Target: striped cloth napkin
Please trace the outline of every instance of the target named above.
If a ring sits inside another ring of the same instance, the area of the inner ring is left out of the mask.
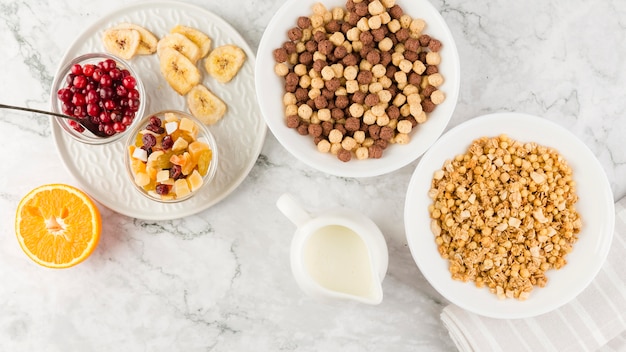
[[[442,310],[441,318],[455,344],[460,351],[614,351],[626,351],[626,196],[615,204],[616,213],[614,238],[606,262],[592,283],[577,298],[554,311],[532,318],[507,320],[488,318],[468,312],[454,305],[449,305]]]

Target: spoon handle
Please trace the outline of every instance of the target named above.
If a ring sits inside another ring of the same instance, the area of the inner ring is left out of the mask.
[[[5,108],[9,109],[25,111],[30,112],[45,114],[60,117],[70,119],[75,121],[80,122],[79,120],[73,117],[67,115],[55,113],[53,112],[34,109],[24,107],[14,106],[10,105],[0,104],[0,108]]]
[[[8,105],[4,104],[0,104],[0,108],[4,108],[23,111],[38,113],[48,115],[55,116],[67,119],[74,121],[78,123],[88,130],[93,134],[98,137],[110,137],[105,132],[101,131],[97,125],[89,120],[90,119],[81,120],[77,118],[63,114],[55,113],[53,112],[34,109],[23,107]]]

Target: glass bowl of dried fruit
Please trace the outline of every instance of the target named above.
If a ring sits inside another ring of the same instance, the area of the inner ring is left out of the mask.
[[[125,162],[130,180],[141,194],[153,200],[160,202],[179,202],[189,198],[196,194],[212,180],[216,174],[218,161],[218,150],[215,138],[206,126],[199,120],[193,116],[181,111],[168,110],[146,115],[130,132],[126,144]]]
[[[81,142],[89,144],[107,144],[120,139],[130,130],[143,115],[145,108],[145,92],[144,87],[136,71],[124,60],[116,56],[104,53],[90,53],[79,56],[65,64],[58,72],[53,83],[52,88],[55,93],[51,95],[51,103],[53,112],[77,118],[79,122],[55,116],[56,121],[69,136]]]

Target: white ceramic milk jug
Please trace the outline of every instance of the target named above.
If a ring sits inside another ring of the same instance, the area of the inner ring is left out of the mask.
[[[357,212],[346,208],[332,209],[313,215],[304,210],[290,194],[284,194],[277,200],[277,208],[298,227],[292,240],[290,256],[292,272],[301,289],[311,296],[322,299],[348,299],[370,304],[378,304],[383,300],[382,284],[388,265],[388,249],[382,233],[372,220]]]

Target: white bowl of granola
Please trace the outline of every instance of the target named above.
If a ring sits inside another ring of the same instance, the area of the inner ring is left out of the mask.
[[[265,121],[279,142],[294,156],[309,166],[329,174],[346,177],[370,177],[392,172],[414,161],[426,151],[445,129],[456,106],[460,81],[459,57],[452,34],[438,11],[426,0],[402,1],[377,0],[370,3],[340,0],[290,0],[281,7],[270,22],[260,42],[255,69],[257,96]]]
[[[614,224],[614,205],[611,189],[602,167],[589,148],[566,129],[543,118],[517,113],[497,113],[474,118],[448,131],[424,154],[414,172],[407,191],[405,210],[406,237],[414,259],[424,276],[439,293],[451,302],[471,312],[494,318],[524,318],[546,313],[570,301],[587,287],[604,263],[612,241]]]

